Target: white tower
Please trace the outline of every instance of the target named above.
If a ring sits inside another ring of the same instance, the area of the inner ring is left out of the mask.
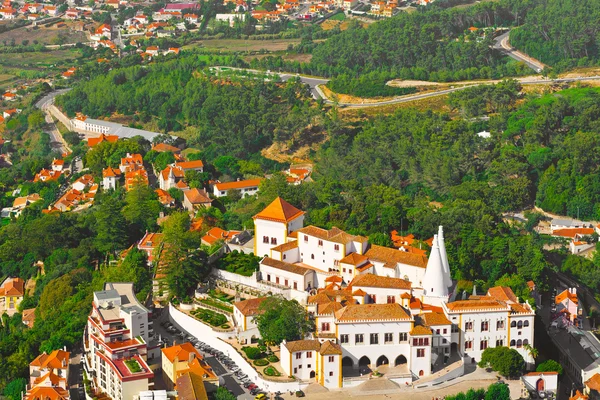
[[[444,267],[440,250],[438,235],[434,235],[434,238],[431,251],[422,283],[424,296],[423,301],[428,304],[435,305],[441,305],[441,303],[447,301],[449,294],[444,271]]]
[[[446,287],[448,288],[452,286],[452,282],[450,273],[449,264],[446,251],[444,238],[443,233],[443,227],[439,225],[438,236],[438,241],[439,249],[443,265],[445,284]]]
[[[274,201],[258,214],[254,216],[254,223],[255,227],[254,236],[254,255],[261,257],[266,256],[270,257],[270,249],[287,242],[289,234],[303,227],[304,212],[298,209],[279,197],[277,197]]]

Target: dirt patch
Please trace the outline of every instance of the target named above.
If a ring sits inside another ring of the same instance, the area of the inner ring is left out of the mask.
[[[9,44],[13,42],[16,44],[22,44],[26,39],[29,44],[34,44],[34,41],[41,44],[54,45],[64,43],[68,43],[87,42],[88,40],[84,32],[76,31],[72,29],[72,25],[67,25],[61,29],[54,26],[46,27],[35,27],[30,26],[19,28],[0,34],[0,43],[5,43]]]
[[[447,95],[442,95],[433,97],[425,99],[403,103],[399,103],[376,107],[356,108],[343,108],[339,110],[341,115],[345,120],[352,121],[362,120],[379,115],[385,115],[394,113],[398,109],[414,108],[420,111],[432,110],[438,112],[443,112],[448,113],[452,117],[458,114],[450,109],[447,104]]]
[[[280,54],[282,58],[286,61],[293,61],[302,63],[306,63],[310,62],[312,58],[312,54],[289,53],[285,52],[286,53]],[[244,61],[249,62],[254,59],[260,59],[274,55],[270,53],[268,54],[261,54],[246,56],[243,57]]]
[[[224,39],[208,39],[185,46],[184,49],[190,49],[198,47],[202,47],[206,49],[230,51],[259,51],[263,50],[268,51],[280,51],[287,50],[289,44],[295,45],[300,43],[301,39],[285,39],[263,40]]]
[[[416,80],[400,80],[394,79],[396,80],[389,81],[388,84],[389,86],[398,87],[409,87],[430,86],[437,86],[441,84],[437,82],[424,81]]]
[[[269,147],[260,151],[264,157],[280,162],[301,163],[310,163],[310,157],[311,153],[317,150],[328,139],[327,134],[315,125],[307,127],[304,131],[295,134],[293,138],[285,142],[275,142]]]

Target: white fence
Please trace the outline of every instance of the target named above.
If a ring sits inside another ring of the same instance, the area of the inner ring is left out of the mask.
[[[208,326],[178,310],[171,304],[169,306],[169,318],[174,325],[212,347],[222,352],[226,355],[256,384],[262,389],[269,392],[280,392],[303,390],[309,383],[296,381],[290,382],[277,382],[263,379],[253,367],[229,344],[222,340],[234,335],[234,332],[226,333],[216,332]]]
[[[211,275],[218,279],[222,279],[227,281],[236,283],[251,287],[251,288],[258,289],[259,287],[257,277],[257,272],[255,272],[249,277],[226,271],[215,268],[212,268]]]

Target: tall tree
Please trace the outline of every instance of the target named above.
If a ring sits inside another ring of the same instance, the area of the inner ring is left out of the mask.
[[[281,297],[273,296],[263,301],[259,307],[259,312],[255,319],[260,333],[265,342],[271,345],[278,345],[284,340],[291,341],[304,339],[308,333],[314,331],[314,321],[308,317],[306,309],[295,300],[287,300]]]

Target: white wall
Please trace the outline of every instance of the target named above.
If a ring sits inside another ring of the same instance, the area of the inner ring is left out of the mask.
[[[281,392],[303,390],[309,385],[298,381],[288,382],[276,382],[263,379],[257,372],[232,346],[220,339],[224,336],[223,333],[214,331],[209,327],[201,323],[193,318],[178,310],[170,304],[169,307],[169,317],[172,323],[183,329],[189,334],[193,336],[230,357],[239,368],[255,383],[262,389],[272,392],[281,391]]]
[[[538,373],[534,375],[525,375],[520,378],[528,390],[533,391],[537,391],[537,383],[539,379],[542,379],[544,383],[544,391],[556,392],[558,388],[558,374]]]
[[[212,268],[211,273],[214,277],[236,283],[251,287],[257,289],[259,287],[256,276],[257,274],[255,271],[250,277],[244,276],[234,273],[228,271],[222,270],[216,268]]]
[[[410,338],[411,341],[415,339],[425,339],[429,340],[429,345],[417,346],[411,346],[411,354],[410,369],[413,374],[417,376],[427,376],[431,374],[431,337],[427,336],[419,336],[414,338]],[[418,357],[417,354],[418,350],[424,350],[424,357]]]
[[[396,289],[382,288],[362,286],[352,286],[353,290],[357,290],[361,289],[366,292],[370,296],[375,296],[375,304],[388,304],[387,297],[390,296],[394,296],[394,303],[402,304],[401,294],[406,293],[411,293],[410,289],[406,290],[402,289]],[[370,299],[367,303],[373,303]]]
[[[321,356],[319,353],[320,361],[320,372],[322,375],[322,385],[330,389],[336,389],[340,387],[340,375],[342,374],[341,359],[341,355],[327,355]],[[331,362],[328,358],[333,357]]]
[[[286,228],[286,224],[281,222],[269,221],[261,219],[254,219],[255,227],[255,241],[256,255],[261,257],[270,255],[270,250],[271,248],[281,244],[286,243],[287,233]],[[263,243],[264,237],[268,237],[268,243]],[[276,244],[271,244],[272,239],[276,239]]]
[[[340,266],[335,264],[347,255],[352,248],[352,242],[345,244],[337,243],[300,233],[298,235],[298,246],[300,254],[300,261],[323,271],[328,272],[330,268],[338,269]],[[335,249],[336,244],[340,248],[336,251]],[[320,240],[323,245],[318,245]]]

